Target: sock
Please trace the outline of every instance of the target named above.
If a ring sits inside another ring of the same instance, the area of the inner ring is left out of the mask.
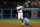
[[[23,20],[22,18],[22,22],[23,24]]]

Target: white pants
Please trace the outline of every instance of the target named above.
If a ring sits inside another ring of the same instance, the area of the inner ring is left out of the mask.
[[[24,25],[27,25],[25,24],[29,23],[29,19],[25,19],[24,21]]]
[[[23,13],[19,13],[18,11],[18,19],[23,19]]]
[[[25,19],[24,21],[25,23],[29,23],[29,19]]]

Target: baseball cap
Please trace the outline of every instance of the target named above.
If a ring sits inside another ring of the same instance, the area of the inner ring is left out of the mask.
[[[17,3],[17,5],[20,5],[20,3]]]

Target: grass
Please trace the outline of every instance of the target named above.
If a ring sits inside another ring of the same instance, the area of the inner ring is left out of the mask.
[[[9,27],[7,26],[0,26],[1,27]]]
[[[22,21],[18,19],[0,19],[0,23],[21,23]],[[40,23],[40,19],[30,19],[30,23]]]
[[[30,23],[40,23],[40,19],[30,19]]]

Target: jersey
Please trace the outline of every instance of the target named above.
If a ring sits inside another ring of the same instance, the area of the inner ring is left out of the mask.
[[[18,8],[17,6],[17,11],[20,12],[22,12],[22,8],[24,7],[20,6]]]

